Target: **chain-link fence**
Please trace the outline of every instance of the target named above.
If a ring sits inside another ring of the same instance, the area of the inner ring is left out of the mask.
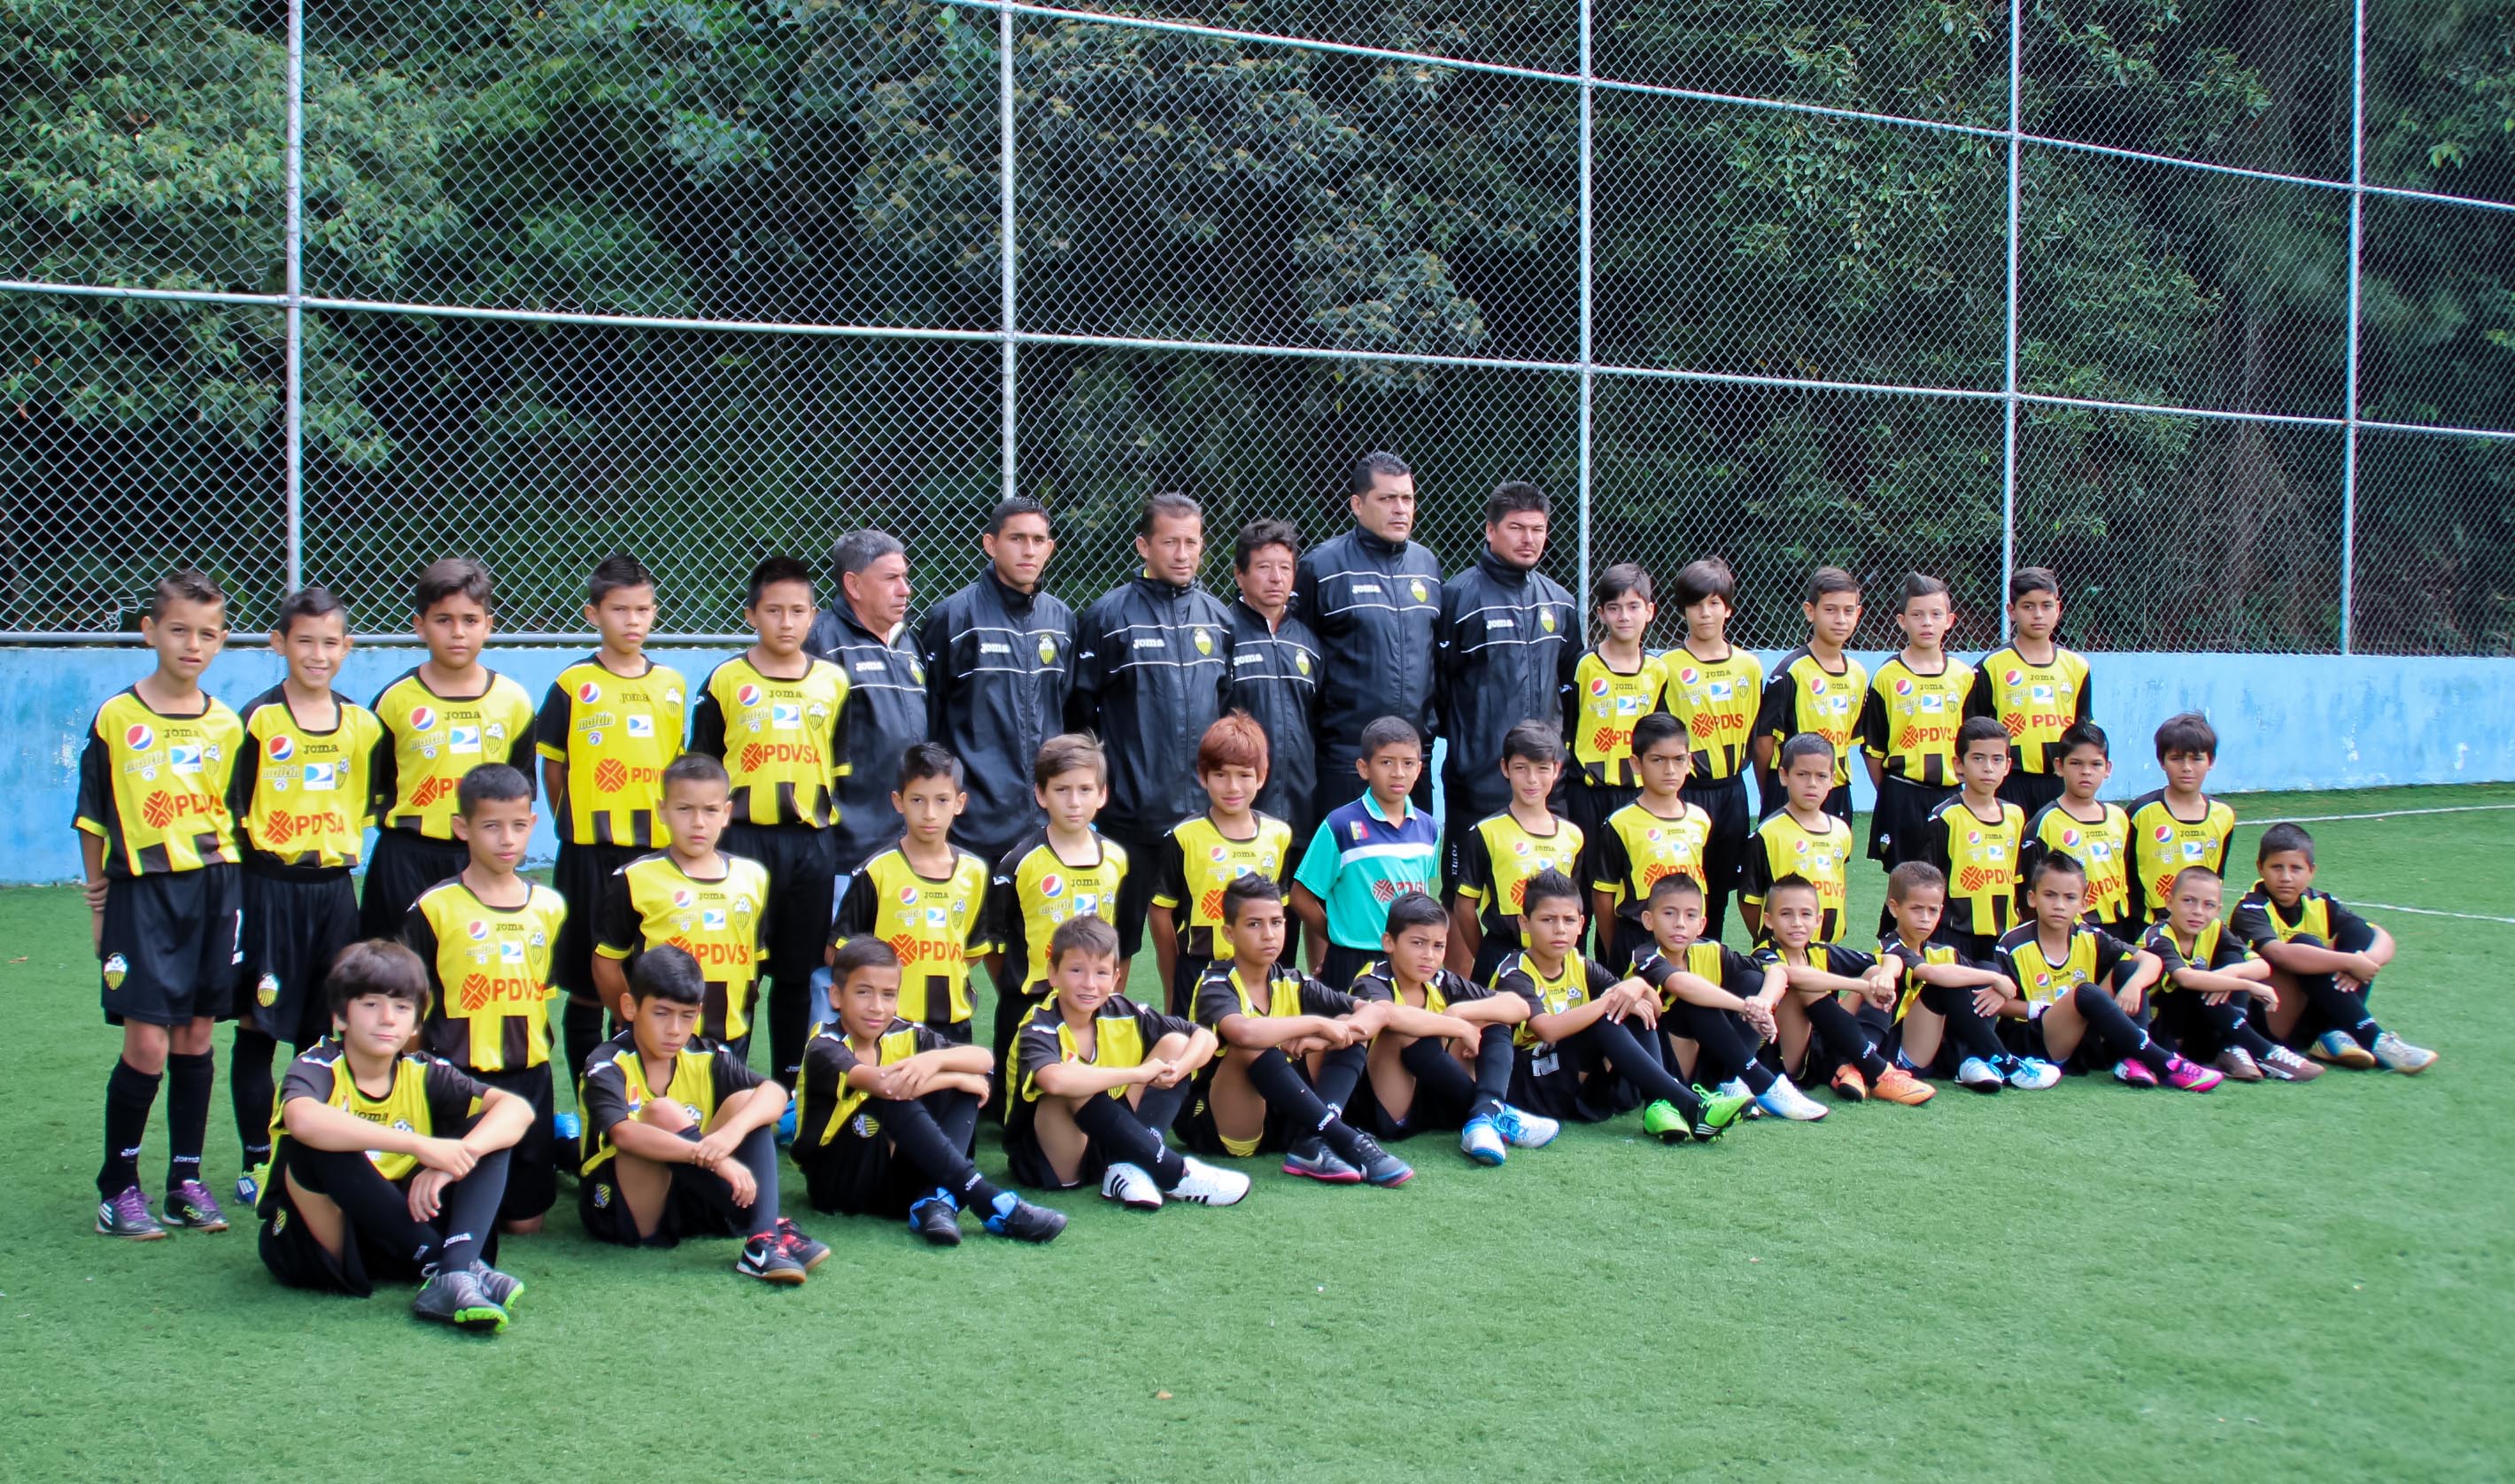
[[[1882,589],[1916,566],[1955,582],[1966,644],[1995,639],[2004,572],[2034,562],[2063,574],[2074,639],[2095,648],[2507,653],[2515,635],[2515,0],[2037,0],[2014,11],[1955,0],[1075,0],[1074,7],[956,0],[0,0],[0,638],[106,638],[163,568],[197,561],[226,579],[249,624],[299,581],[335,586],[370,630],[394,630],[407,576],[450,552],[492,562],[510,633],[567,634],[591,561],[625,548],[657,569],[676,635],[728,634],[750,563],[873,522],[902,534],[928,596],[967,579],[985,507],[1015,489],[1048,500],[1066,537],[1051,581],[1078,602],[1124,576],[1134,511],[1157,487],[1199,494],[1218,534],[1261,512],[1339,528],[1341,470],[1381,446],[1416,464],[1434,549],[1462,564],[1493,483],[1532,477],[1557,498],[1555,571],[1722,555],[1742,573],[1744,641],[1792,643],[1806,568],[1840,561]]]

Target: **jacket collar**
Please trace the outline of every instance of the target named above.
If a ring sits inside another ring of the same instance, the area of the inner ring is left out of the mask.
[[[1361,551],[1382,557],[1393,557],[1403,555],[1411,542],[1392,542],[1358,524],[1351,531]]]
[[[1512,586],[1525,586],[1533,569],[1519,567],[1507,561],[1488,546],[1480,551],[1477,559],[1477,567],[1494,581]]]
[[[1037,592],[1023,593],[1011,588],[1002,580],[991,561],[982,570],[982,580],[990,586],[996,594],[1001,604],[1016,617],[1026,615],[1036,602]]]
[[[1147,571],[1139,572],[1134,581],[1135,585],[1148,595],[1160,600],[1175,601],[1183,598],[1193,591],[1193,584],[1173,584],[1153,576]]]

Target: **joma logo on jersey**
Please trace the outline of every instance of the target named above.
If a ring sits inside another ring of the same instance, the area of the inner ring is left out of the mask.
[[[201,818],[209,816],[216,805],[210,796],[195,791],[151,791],[142,804],[141,816],[152,829],[165,830],[178,818]]]
[[[816,745],[807,743],[746,744],[740,755],[740,770],[748,774],[765,766],[778,763],[797,763],[816,766],[821,764],[822,759]]]
[[[721,966],[731,968],[747,968],[752,962],[753,946],[749,944],[717,942],[698,943],[678,936],[672,940],[674,945],[690,954],[702,967]]]

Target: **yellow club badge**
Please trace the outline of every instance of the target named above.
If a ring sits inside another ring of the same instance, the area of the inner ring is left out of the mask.
[[[128,963],[123,955],[116,953],[107,957],[103,963],[103,979],[107,991],[118,990],[128,973]]]
[[[1423,581],[1420,577],[1411,580],[1410,591],[1413,598],[1418,601],[1428,601],[1428,591]]]
[[[1298,649],[1295,656],[1295,665],[1299,673],[1307,676],[1310,672],[1312,667],[1309,652]]]
[[[258,980],[255,991],[257,1003],[260,1007],[267,1009],[275,1005],[279,990],[279,983],[275,975],[265,972]]]
[[[1212,655],[1214,646],[1210,634],[1206,629],[1199,627],[1193,631],[1193,643],[1201,655]]]
[[[1038,656],[1042,663],[1053,663],[1057,653],[1055,641],[1052,636],[1043,634],[1040,638],[1037,646]]]
[[[1557,622],[1552,609],[1549,607],[1541,609],[1540,622],[1544,631],[1550,634],[1556,632]]]
[[[911,660],[909,668],[913,682],[923,686],[925,680],[925,674],[921,664]]]

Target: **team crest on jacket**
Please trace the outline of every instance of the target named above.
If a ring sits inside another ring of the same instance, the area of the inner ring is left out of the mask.
[[[1414,578],[1410,584],[1410,591],[1413,598],[1418,601],[1428,601],[1428,591],[1423,581],[1420,578]]]
[[[267,1009],[275,1005],[279,990],[279,983],[275,975],[267,972],[260,976],[256,986],[256,994],[257,1004],[261,1007]]]
[[[1310,657],[1306,651],[1297,651],[1295,657],[1295,664],[1297,669],[1300,674],[1307,675],[1311,669]]]
[[[1037,652],[1042,663],[1053,663],[1056,657],[1056,646],[1052,636],[1042,635],[1037,645]]]
[[[1540,618],[1541,626],[1546,633],[1554,633],[1557,628],[1557,623],[1551,608],[1541,609]]]
[[[1213,643],[1209,632],[1200,626],[1193,631],[1193,642],[1200,654],[1209,655],[1213,652]]]

